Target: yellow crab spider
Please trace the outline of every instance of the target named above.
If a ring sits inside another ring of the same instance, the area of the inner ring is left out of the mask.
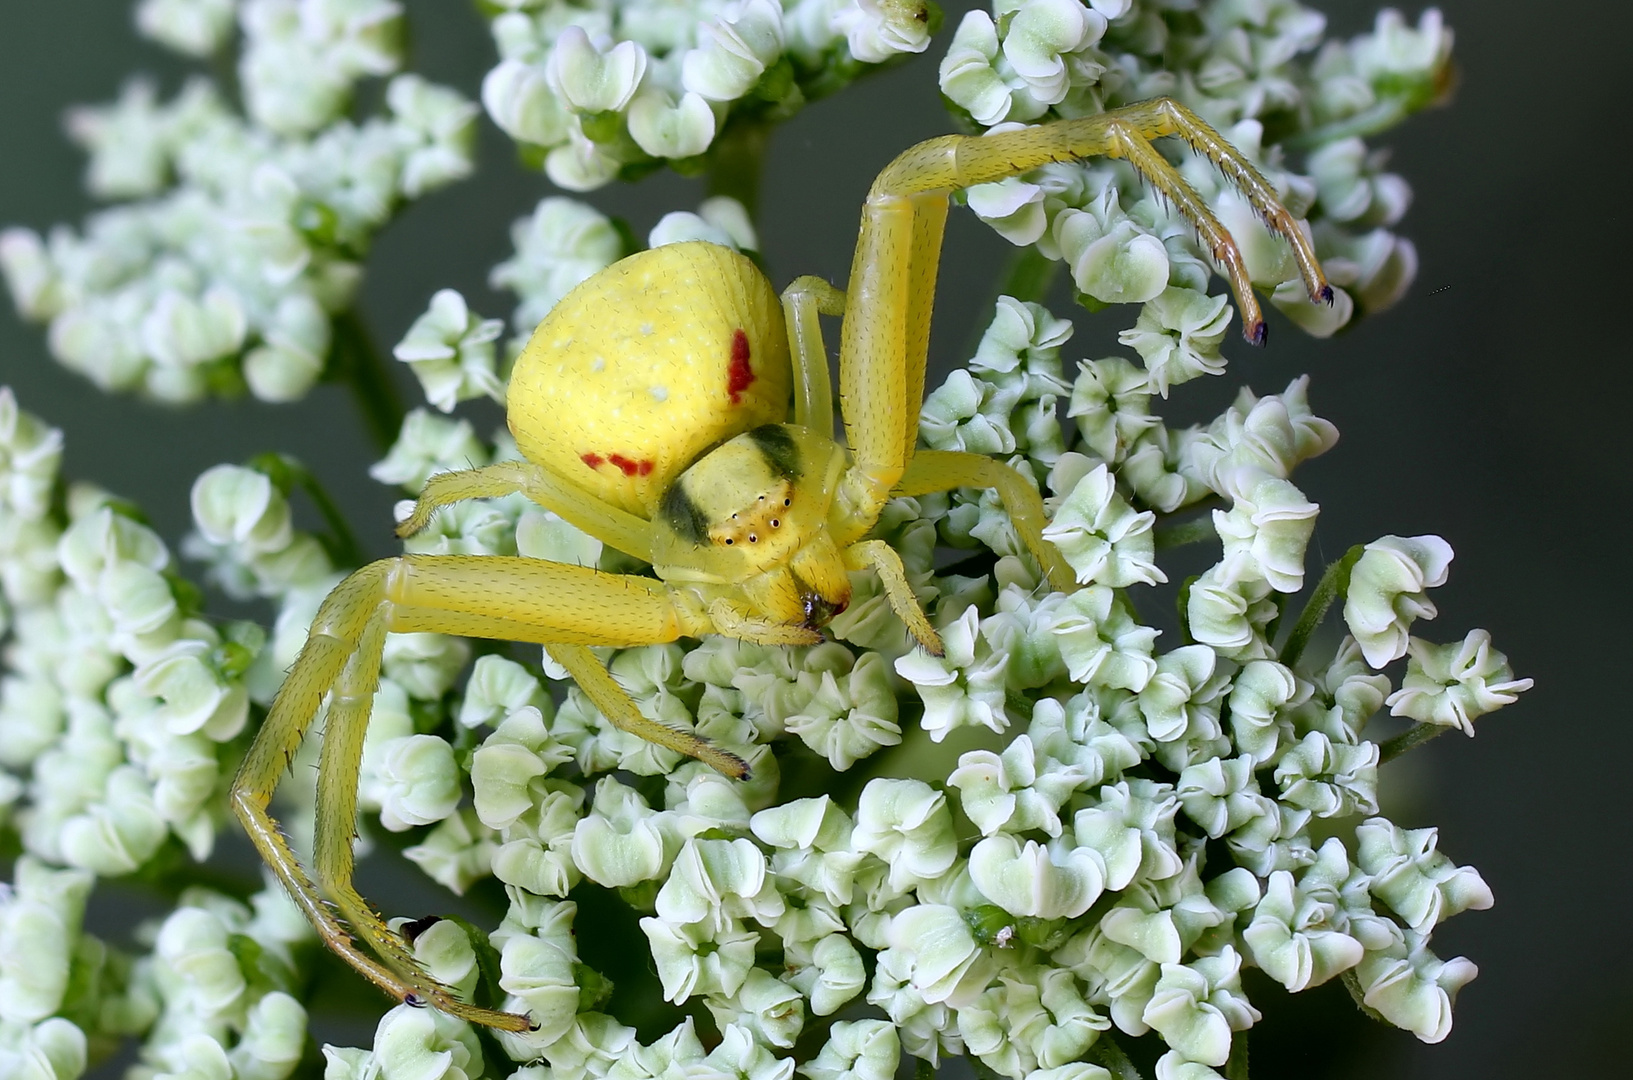
[[[398,532],[407,537],[425,526],[436,509],[456,501],[521,493],[608,545],[651,563],[656,576],[621,575],[526,557],[406,555],[370,564],[345,579],[326,599],[233,784],[230,803],[257,848],[330,947],[392,997],[497,1028],[523,1031],[528,1017],[467,1005],[434,980],[351,884],[360,759],[387,632],[429,632],[543,644],[612,724],[740,778],[748,766],[732,751],[644,717],[589,647],[627,647],[716,633],[767,644],[809,644],[850,599],[849,571],[876,571],[889,602],[922,647],[939,654],[940,641],[911,592],[897,553],[867,536],[890,498],[965,488],[996,489],[1053,589],[1076,588],[1070,568],[1043,538],[1044,512],[1038,493],[1011,468],[984,455],[915,449],[933,295],[950,194],[1056,162],[1095,156],[1124,157],[1195,226],[1233,288],[1248,340],[1263,341],[1264,324],[1235,241],[1149,140],[1175,134],[1212,161],[1292,249],[1312,300],[1332,296],[1309,242],[1259,172],[1207,124],[1172,100],[1158,99],[1087,117],[984,136],[946,136],[910,147],[883,170],[866,198],[848,288],[843,292],[814,277],[798,278],[780,297],[753,263],[729,249],[698,242],[665,246],[629,257],[578,285],[544,319],[516,364],[508,389],[508,423],[526,459],[433,476]],[[319,768],[312,883],[268,812],[269,800],[326,695],[329,701]],[[845,442],[833,438],[831,382],[817,316],[841,316],[839,387]]]

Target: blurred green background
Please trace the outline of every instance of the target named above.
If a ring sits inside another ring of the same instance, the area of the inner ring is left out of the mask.
[[[1454,102],[1378,139],[1416,194],[1400,232],[1417,242],[1421,276],[1399,307],[1327,343],[1310,340],[1273,313],[1268,349],[1230,343],[1228,377],[1175,392],[1170,423],[1213,416],[1244,382],[1264,394],[1309,371],[1311,405],[1343,433],[1336,449],[1299,470],[1299,486],[1322,507],[1311,556],[1322,561],[1384,533],[1440,533],[1458,551],[1449,584],[1434,594],[1441,618],[1420,632],[1443,641],[1484,626],[1535,690],[1482,725],[1479,739],[1443,738],[1384,769],[1387,810],[1403,826],[1439,825],[1441,850],[1482,871],[1498,906],[1454,919],[1435,934],[1435,952],[1475,959],[1482,975],[1461,994],[1450,1039],[1435,1048],[1359,1019],[1336,986],[1295,999],[1251,988],[1268,1020],[1254,1031],[1254,1077],[1475,1077],[1628,1075],[1623,1024],[1633,1009],[1633,927],[1620,906],[1632,886],[1628,764],[1633,744],[1622,681],[1633,666],[1625,533],[1633,429],[1629,333],[1611,321],[1633,284],[1627,170],[1633,9],[1607,0],[1448,0],[1462,82]],[[137,501],[173,545],[188,526],[188,487],[205,467],[275,448],[302,458],[346,508],[370,554],[389,553],[392,493],[365,475],[375,455],[343,389],[322,386],[299,406],[213,403],[183,412],[102,395],[48,358],[41,332],[0,303],[0,382],[14,386],[22,406],[67,431],[65,471]],[[77,223],[93,206],[79,182],[84,158],[61,134],[66,105],[110,100],[133,73],[152,73],[168,97],[192,68],[135,36],[124,0],[7,0],[0,9],[0,224]],[[963,5],[955,4],[929,54],[810,108],[775,134],[763,187],[761,246],[778,285],[803,272],[844,280],[865,186],[896,149],[950,129],[936,92],[935,67]],[[508,316],[511,298],[486,288],[487,269],[510,253],[509,226],[552,188],[516,165],[510,143],[483,119],[480,175],[416,203],[377,239],[362,294],[362,314],[378,345],[389,350],[438,287],[457,287],[483,315]],[[950,367],[990,316],[990,281],[1008,246],[962,211],[953,212],[932,356]],[[474,97],[494,54],[483,21],[462,0],[409,0],[412,69]],[[701,186],[666,173],[589,197],[643,236],[665,211],[696,208]],[[97,932],[118,939],[157,904],[100,887],[93,909]],[[1106,355],[1132,310],[1083,314],[1066,359]],[[1372,25],[1370,4],[1326,2],[1331,34],[1348,36]],[[366,1044],[372,1024],[350,1025],[315,1017],[318,1037]],[[359,1016],[385,1007],[359,980]],[[396,373],[409,402],[420,397],[405,368]],[[487,432],[501,416],[467,407]]]

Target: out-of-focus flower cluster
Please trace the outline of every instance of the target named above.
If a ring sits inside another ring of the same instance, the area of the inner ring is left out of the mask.
[[[528,151],[558,187],[588,191],[617,178],[631,179],[665,162],[693,172],[722,132],[787,118],[809,100],[840,89],[872,65],[928,48],[934,10],[925,0],[659,0],[568,2],[564,0],[503,0],[490,6],[499,62],[484,79],[481,99],[494,122]]]
[[[244,390],[270,402],[298,399],[320,378],[333,344],[330,317],[351,305],[371,238],[402,204],[468,174],[473,164],[476,106],[455,92],[398,70],[402,60],[400,5],[392,0],[150,0],[138,10],[138,26],[150,37],[186,53],[207,54],[227,47],[236,23],[241,35],[236,81],[245,112],[239,114],[210,79],[194,78],[167,102],[148,81],[132,80],[115,103],[70,111],[68,131],[90,154],[87,183],[92,194],[118,203],[92,215],[80,230],[58,225],[44,235],[22,227],[0,232],[0,264],[18,309],[26,318],[50,324],[50,348],[59,361],[109,391],[132,391],[173,403]],[[358,122],[347,117],[359,79],[390,76],[380,114]]]
[[[1449,84],[1451,33],[1431,8],[1411,27],[1393,10],[1380,13],[1374,31],[1347,42],[1323,42],[1325,16],[1293,0],[1231,0],[1193,6],[1141,0],[998,0],[991,15],[977,9],[965,15],[939,68],[942,92],[982,130],[1084,115],[1162,95],[1176,98],[1214,126],[1256,164],[1294,215],[1306,219],[1336,297],[1331,308],[1308,301],[1286,245],[1270,236],[1245,199],[1197,159],[1186,157],[1177,167],[1241,245],[1249,276],[1291,319],[1318,337],[1332,334],[1360,311],[1379,312],[1401,297],[1417,271],[1415,247],[1390,231],[1409,207],[1410,189],[1362,139],[1441,97]],[[1030,245],[1070,269],[1077,291],[1095,304],[1151,301],[1170,288],[1205,290],[1210,263],[1191,226],[1126,165],[1094,161],[1051,166],[967,192],[969,207],[1015,245]],[[1174,357],[1187,377],[1199,373]]]

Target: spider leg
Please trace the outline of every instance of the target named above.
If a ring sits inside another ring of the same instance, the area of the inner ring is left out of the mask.
[[[659,744],[699,758],[730,776],[746,775],[743,760],[695,735],[646,719],[585,646],[655,644],[715,630],[698,599],[649,578],[610,574],[582,567],[518,557],[409,555],[372,563],[345,579],[326,599],[231,787],[230,804],[260,853],[328,946],[397,1000],[430,1005],[470,1021],[508,1030],[527,1030],[527,1017],[459,1003],[420,967],[407,945],[351,886],[358,778],[386,632],[432,632],[548,644],[612,722]],[[330,703],[320,760],[314,885],[268,810],[271,797],[327,694]],[[354,942],[353,931],[380,956],[377,961]]]
[[[1256,167],[1200,117],[1173,99],[1158,98],[1095,115],[984,136],[948,136],[918,144],[897,157],[877,178],[869,198],[870,208],[878,197],[901,196],[928,191],[950,191],[1015,175],[1048,163],[1103,156],[1126,159],[1195,226],[1232,283],[1248,340],[1258,343],[1264,338],[1262,318],[1238,246],[1199,196],[1149,143],[1156,138],[1175,134],[1212,161],[1229,182],[1242,193],[1271,229],[1289,241],[1311,300],[1330,303],[1331,293],[1309,240]]]
[[[899,555],[885,541],[876,539],[858,542],[844,550],[846,568],[856,570],[871,568],[878,574],[888,602],[916,641],[928,652],[935,656],[944,656],[944,645],[912,591]]]
[[[1051,586],[1055,591],[1072,592],[1079,588],[1074,573],[1054,545],[1043,539],[1042,530],[1047,521],[1041,496],[1023,477],[1007,464],[985,455],[963,452],[919,449],[892,494],[903,496],[919,495],[965,487],[997,490],[1020,538],[1042,567]]]
[[[518,493],[551,511],[606,544],[642,560],[651,561],[651,525],[643,519],[600,500],[564,480],[545,467],[526,461],[501,461],[485,467],[434,474],[427,481],[410,515],[397,525],[396,534],[404,539],[426,528],[437,508],[468,499],[495,498]]]
[[[831,436],[833,426],[831,376],[818,315],[843,316],[845,309],[845,294],[821,278],[809,275],[795,279],[781,295],[795,373],[794,423]]]

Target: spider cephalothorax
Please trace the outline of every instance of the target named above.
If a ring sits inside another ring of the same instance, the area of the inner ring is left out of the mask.
[[[508,388],[509,422],[525,460],[433,476],[399,531],[404,537],[424,527],[438,507],[463,499],[523,494],[610,546],[651,564],[656,576],[624,575],[523,557],[406,555],[365,566],[336,587],[322,606],[233,787],[232,805],[260,851],[331,948],[391,995],[494,1027],[522,1030],[526,1016],[470,1006],[435,981],[350,884],[362,744],[387,632],[427,631],[541,643],[611,723],[740,778],[748,767],[732,750],[644,717],[588,647],[650,644],[713,633],[772,645],[814,643],[820,627],[849,601],[851,571],[875,572],[891,605],[923,648],[939,652],[941,642],[914,597],[898,554],[869,534],[890,498],[966,488],[995,488],[1051,588],[1074,589],[1073,573],[1042,535],[1045,516],[1037,490],[1010,467],[980,454],[915,449],[932,303],[948,197],[955,190],[1019,174],[1050,162],[1100,155],[1125,158],[1194,225],[1233,287],[1248,340],[1263,341],[1264,324],[1236,243],[1149,140],[1177,134],[1214,162],[1274,230],[1290,240],[1311,299],[1331,299],[1310,243],[1253,165],[1184,107],[1163,98],[1088,117],[980,137],[948,136],[911,147],[881,172],[867,198],[847,293],[815,278],[799,278],[779,297],[753,262],[725,248],[698,242],[661,247],[623,260],[580,284],[543,321],[517,363]],[[321,760],[313,885],[267,812],[272,791],[326,696],[329,700]],[[842,316],[838,382],[845,441],[834,439],[831,379],[817,316]]]

